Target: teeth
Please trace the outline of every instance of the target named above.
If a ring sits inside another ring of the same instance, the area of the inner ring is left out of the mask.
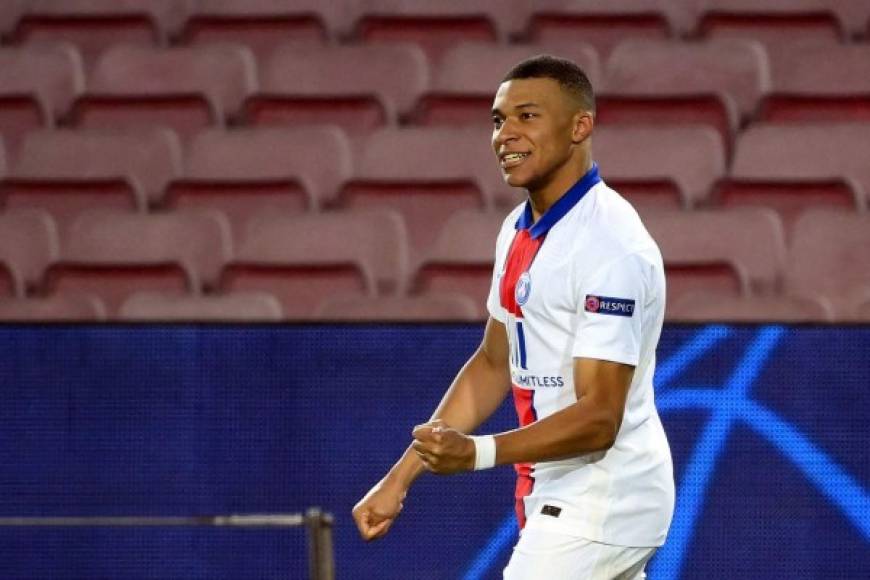
[[[525,153],[510,153],[512,154],[508,154],[503,157],[504,161],[513,161],[518,160],[527,156],[529,154]]]

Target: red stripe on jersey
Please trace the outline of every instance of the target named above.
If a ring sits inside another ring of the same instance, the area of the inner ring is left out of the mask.
[[[523,529],[526,520],[523,499],[532,492],[534,485],[534,479],[531,475],[532,463],[519,463],[514,465],[518,476],[515,491],[515,508],[520,528]],[[514,402],[520,426],[524,427],[533,423],[537,420],[537,413],[534,407],[534,390],[522,389],[514,385],[512,389]]]
[[[516,284],[522,273],[528,270],[546,236],[541,236],[535,239],[531,238],[529,230],[523,229],[517,231],[508,253],[506,260],[504,272],[500,285],[500,305],[513,315],[522,318],[522,311],[516,301]]]

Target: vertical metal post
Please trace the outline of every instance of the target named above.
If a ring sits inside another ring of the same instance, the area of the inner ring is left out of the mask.
[[[307,511],[305,520],[308,534],[309,568],[309,580],[334,580],[335,575],[332,536],[332,530],[333,520],[331,514],[323,514],[319,508],[313,507]]]

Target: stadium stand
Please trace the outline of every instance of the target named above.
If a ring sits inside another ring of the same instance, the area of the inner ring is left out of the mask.
[[[169,38],[185,19],[185,3],[174,0],[29,0],[13,34],[12,41],[17,44],[32,44],[40,42],[64,40],[78,46],[88,66],[94,62],[101,52],[113,45],[122,43],[166,46]]]
[[[59,257],[59,240],[56,225],[47,213],[37,210],[19,210],[0,213],[0,262],[8,274],[12,285],[13,294],[17,297],[23,297],[34,292],[40,286],[45,269]]]
[[[274,296],[263,292],[242,292],[217,295],[191,295],[165,294],[158,292],[136,292],[127,298],[119,308],[118,319],[140,321],[188,321],[193,320],[219,322],[275,322],[283,319],[283,312],[280,304]]]
[[[789,249],[786,288],[789,294],[800,296],[825,296],[833,305],[837,319],[845,321],[859,308],[870,286],[870,254],[867,250],[870,246],[870,216],[822,209],[818,209],[805,212],[796,223],[793,238]]]
[[[163,205],[168,208],[207,207],[221,211],[227,216],[235,236],[241,234],[245,222],[253,215],[265,211],[296,213],[315,210],[335,197],[343,182],[350,178],[352,168],[351,149],[345,135],[335,127],[241,129],[230,132],[213,129],[198,134],[189,146],[182,177],[168,184]]]
[[[684,294],[673,303],[667,305],[667,317],[668,321],[691,322],[704,322],[714,320],[724,320],[749,323],[770,322],[805,323],[810,322],[831,322],[835,320],[833,308],[828,300],[820,297],[764,296],[732,296],[712,295],[706,291],[692,291]]]
[[[593,0],[578,0],[571,2],[560,0],[533,1],[530,17],[523,38],[539,42],[561,42],[573,39],[580,39],[594,46],[603,58],[607,58],[616,45],[628,39],[648,39],[663,40],[680,35],[688,26],[689,12],[678,3],[664,0],[620,0],[605,2]]]
[[[278,124],[321,123],[339,124],[353,134],[366,133],[383,125],[397,125],[400,119],[408,114],[429,83],[429,72],[423,52],[416,46],[406,44],[377,46],[304,47],[286,44],[277,49],[262,69],[262,92],[248,100],[246,107],[247,122],[256,125]]]
[[[228,45],[165,49],[146,46],[123,45],[110,48],[98,59],[89,77],[87,93],[77,99],[71,114],[71,123],[78,127],[95,128],[166,126],[173,129],[183,138],[209,126],[224,126],[226,120],[237,116],[245,98],[257,89],[256,66],[252,55],[245,47]]]
[[[465,295],[454,293],[442,293],[432,292],[420,296],[378,297],[362,300],[355,296],[338,296],[330,298],[321,304],[317,312],[319,318],[327,320],[369,322],[376,321],[392,321],[397,322],[410,321],[427,322],[450,321],[465,322],[482,320],[484,316],[482,309],[474,300]]]
[[[224,293],[240,291],[266,291],[277,297],[287,319],[316,319],[318,306],[330,296],[350,292],[363,301],[379,295],[402,294],[408,277],[407,233],[399,215],[389,210],[364,212],[337,212],[294,216],[265,213],[251,219],[233,260],[226,265],[221,278],[221,289]]]
[[[539,54],[551,54],[571,59],[583,68],[593,85],[597,86],[601,76],[599,58],[593,47],[584,42],[571,41],[558,43],[504,46],[485,43],[463,42],[446,51],[441,62],[433,69],[431,87],[419,100],[413,118],[414,125],[462,125],[471,124],[492,126],[491,111],[494,93],[506,72],[514,65],[524,59]]]
[[[69,110],[73,101],[85,88],[85,77],[81,58],[73,46],[65,44],[53,44],[16,48],[0,48],[0,130],[11,152],[17,150],[26,133],[42,127],[52,128]]]
[[[38,207],[46,210],[56,219],[62,232],[81,211],[97,207],[125,208],[129,211],[145,211],[149,202],[160,198],[167,183],[181,173],[181,151],[177,137],[165,128],[134,132],[50,130],[35,131],[26,136],[17,160],[12,166],[9,178],[0,183],[0,194],[7,207]]]
[[[413,292],[418,295],[449,292],[460,293],[470,298],[478,307],[483,318],[492,277],[495,252],[495,241],[505,216],[505,212],[464,210],[455,213],[442,228],[431,250],[427,253],[414,274]]]
[[[259,59],[264,60],[280,45],[285,43],[322,45],[336,43],[348,34],[357,13],[357,1],[325,2],[313,0],[206,0],[192,0],[187,21],[180,37],[181,44],[219,43],[224,42],[241,43],[252,49]]]
[[[0,298],[0,322],[101,322],[107,320],[107,314],[106,307],[98,297],[89,294],[65,293],[65,294],[46,297],[10,298]]]
[[[216,287],[220,270],[232,255],[232,244],[228,225],[223,217],[213,212],[188,210],[156,215],[146,215],[104,210],[92,210],[79,216],[61,240],[61,257],[49,267],[45,277],[45,291],[47,295],[65,294],[69,292],[94,294],[102,300],[110,317],[114,317],[124,300],[135,292],[147,290],[186,294],[199,294]]]

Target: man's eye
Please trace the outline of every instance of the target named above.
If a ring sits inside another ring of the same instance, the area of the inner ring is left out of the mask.
[[[493,117],[492,119],[493,125],[497,128],[501,126],[502,122],[502,120],[501,119],[497,117]]]
[[[521,114],[521,118],[524,120],[527,120],[532,118],[536,116],[534,113],[530,113],[526,112]]]

